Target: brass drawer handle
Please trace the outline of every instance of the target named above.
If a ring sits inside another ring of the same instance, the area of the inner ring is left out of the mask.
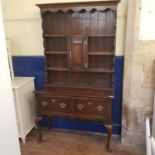
[[[84,107],[84,105],[80,104],[77,105],[77,106],[79,110],[83,109]]]
[[[45,107],[48,105],[48,102],[44,101],[43,102],[42,100],[41,105]]]
[[[103,106],[99,105],[98,107],[97,105],[97,110],[100,111],[101,111],[105,108]]]
[[[56,99],[51,99],[52,103],[55,103],[56,101]]]
[[[92,102],[88,102],[88,104],[90,107],[93,103]]]
[[[67,105],[63,102],[61,103],[60,104],[60,108],[64,109],[66,106]]]
[[[88,64],[86,63],[84,63],[84,66],[86,70],[88,68]]]

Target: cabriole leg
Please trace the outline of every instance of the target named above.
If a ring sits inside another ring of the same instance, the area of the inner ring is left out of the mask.
[[[107,129],[108,136],[107,137],[106,150],[107,152],[111,152],[112,150],[110,146],[111,137],[112,133],[112,125],[105,125],[105,126]]]

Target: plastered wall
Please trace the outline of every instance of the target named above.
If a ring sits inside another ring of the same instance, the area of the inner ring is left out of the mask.
[[[43,55],[43,45],[41,23],[40,15],[39,10],[35,5],[35,4],[40,3],[47,3],[76,2],[80,2],[89,1],[87,0],[58,0],[60,1],[54,0],[23,0],[11,0],[13,1],[6,0],[2,0],[4,16],[5,30],[7,38],[11,40],[12,44],[12,54],[16,56],[26,56],[39,55]],[[124,51],[125,30],[126,26],[126,20],[127,4],[127,0],[121,0],[121,1],[118,6],[117,23],[117,27],[116,34],[117,32],[116,45],[116,55],[123,55]],[[88,0],[91,1],[100,1],[98,0]]]

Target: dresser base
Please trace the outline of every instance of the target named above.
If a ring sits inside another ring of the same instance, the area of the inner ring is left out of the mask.
[[[111,115],[112,99],[113,92],[112,90],[98,89],[92,88],[94,89],[86,88],[76,88],[56,87],[46,87],[38,91],[36,91],[36,101],[37,113],[36,124],[38,128],[39,137],[38,141],[42,143],[42,135],[41,128],[39,124],[39,120],[40,121],[42,117],[44,117],[48,118],[48,126],[49,130],[52,126],[51,121],[51,119],[56,117],[59,118],[66,118],[74,120],[81,120],[86,121],[99,122],[103,123],[107,130],[108,135],[107,138],[106,149],[109,153],[111,151],[110,146],[110,142],[112,131]]]
[[[105,126],[107,130],[107,134],[106,147],[106,151],[108,152],[112,152],[112,150],[110,146],[112,131],[112,125],[103,125]],[[39,123],[41,121],[42,117],[37,117],[36,119],[36,123],[38,134],[38,143],[42,143],[43,141],[42,129]],[[51,121],[50,122],[51,118],[52,117],[48,117],[48,129],[51,129],[52,128]]]

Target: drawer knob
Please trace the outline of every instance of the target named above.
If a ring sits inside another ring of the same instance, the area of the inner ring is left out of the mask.
[[[88,104],[90,107],[93,103],[92,102],[88,102]]]
[[[60,102],[60,108],[64,109],[66,106],[66,104],[62,102],[61,104]]]
[[[45,107],[46,106],[48,105],[48,102],[44,101],[43,102],[42,100],[41,105]]]
[[[52,103],[55,103],[56,101],[56,99],[51,99]]]
[[[97,105],[97,110],[100,111],[101,111],[105,108],[103,106],[99,105],[98,107]]]
[[[80,104],[77,105],[77,106],[79,110],[83,109],[84,107],[84,105]]]

